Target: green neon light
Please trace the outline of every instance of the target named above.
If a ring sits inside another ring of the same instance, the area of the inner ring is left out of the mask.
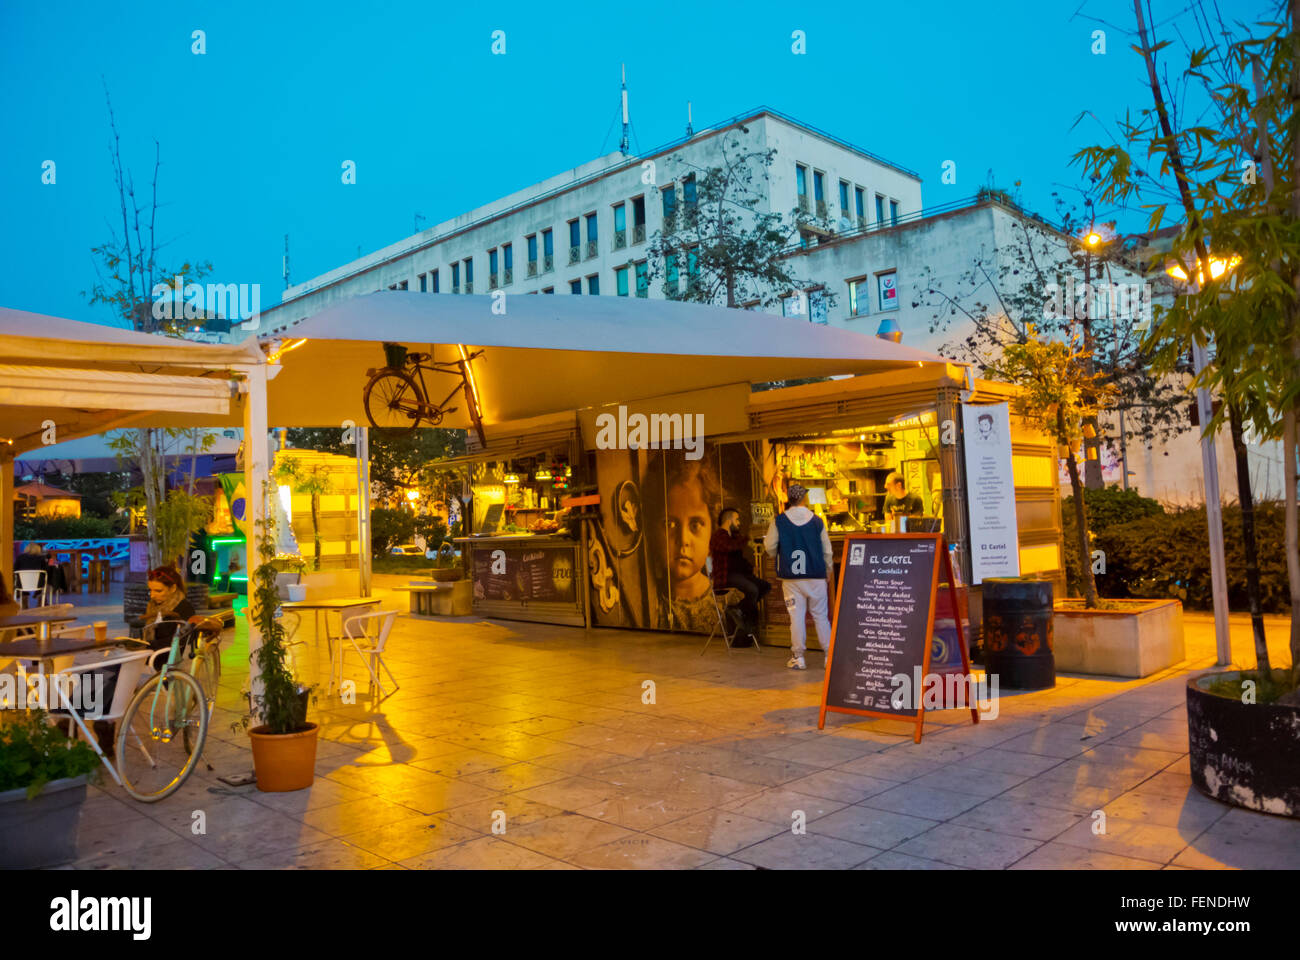
[[[215,538],[211,541],[213,545],[228,543],[245,543],[245,538],[239,537],[237,538]]]
[[[231,576],[229,579],[230,582],[247,582],[249,577],[245,576]]]

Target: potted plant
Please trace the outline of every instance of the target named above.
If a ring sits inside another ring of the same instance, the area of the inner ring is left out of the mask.
[[[10,712],[0,723],[0,838],[0,869],[21,869],[47,866],[75,859],[77,827],[88,779],[98,777],[99,758],[87,743],[70,740],[56,727],[48,722],[43,710]]]
[[[329,469],[322,465],[308,465],[299,457],[285,457],[275,469],[275,477],[289,485],[293,493],[305,494],[310,497],[312,526],[314,549],[313,570],[319,571],[321,566],[320,510],[322,496],[334,493],[334,486]]]
[[[439,582],[452,582],[461,580],[463,576],[459,558],[455,554],[454,547],[450,541],[445,541],[437,548],[437,554],[434,560],[433,579]]]
[[[258,789],[267,792],[286,792],[310,787],[314,779],[318,726],[306,720],[310,688],[299,684],[290,668],[284,625],[277,616],[279,604],[272,520],[263,517],[257,524],[257,546],[260,562],[255,575],[256,585],[251,598],[251,621],[257,625],[261,635],[261,644],[253,656],[261,678],[262,692],[250,694],[251,716],[246,716],[233,726],[247,729],[251,740]],[[261,722],[248,729],[254,717]]]

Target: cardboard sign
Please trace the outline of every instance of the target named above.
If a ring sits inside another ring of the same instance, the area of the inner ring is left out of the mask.
[[[849,534],[845,539],[818,727],[824,729],[826,712],[915,721],[914,741],[921,740],[924,711],[921,681],[930,675],[938,588],[941,566],[953,591],[957,590],[942,533]],[[970,673],[970,662],[959,617],[955,622],[963,672]],[[908,679],[901,689],[893,680],[900,675]],[[972,721],[978,723],[977,709],[971,704]]]

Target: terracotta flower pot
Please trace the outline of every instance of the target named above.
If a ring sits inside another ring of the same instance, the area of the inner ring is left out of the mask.
[[[264,725],[249,730],[258,790],[266,792],[286,792],[309,788],[313,782],[318,730],[317,724],[312,723],[305,730],[288,734],[271,734]]]

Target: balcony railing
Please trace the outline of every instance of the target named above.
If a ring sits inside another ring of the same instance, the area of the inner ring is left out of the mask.
[[[828,209],[825,201],[817,201],[816,206],[816,217],[824,219],[828,216]]]
[[[536,261],[529,261],[527,265],[527,277],[531,278],[537,276],[538,270],[538,265]]]
[[[489,276],[489,290],[494,290],[498,288],[498,274],[492,272]]]
[[[638,285],[636,289],[636,296],[639,298],[648,298],[648,286]]]
[[[627,234],[625,230],[615,232],[613,242],[613,249],[617,250],[625,248],[627,244]]]
[[[639,244],[645,242],[646,236],[646,228],[644,223],[640,224],[636,224],[633,229],[633,244]]]
[[[466,294],[473,294],[473,285],[472,281],[466,281],[464,288]]]
[[[585,259],[592,259],[598,255],[598,242],[595,240],[589,240],[586,244]]]
[[[510,285],[513,281],[513,267],[508,267],[503,269],[503,285]]]
[[[581,246],[571,246],[569,250],[569,258],[568,263],[572,265],[580,262],[581,258]]]
[[[554,267],[554,254],[545,254],[543,258],[543,273],[548,273],[553,271]]]
[[[798,198],[798,209],[800,213],[806,214],[810,212],[810,203],[809,198],[805,195],[800,195]]]

